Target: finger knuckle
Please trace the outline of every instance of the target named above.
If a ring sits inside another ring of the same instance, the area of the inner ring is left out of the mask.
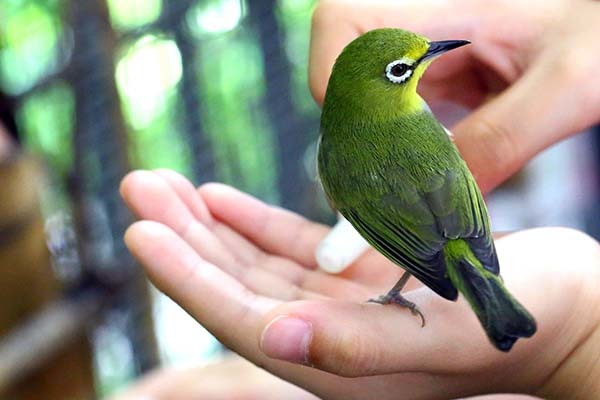
[[[572,130],[583,130],[595,122],[595,118],[600,110],[600,76],[597,72],[597,57],[591,57],[585,46],[582,48],[577,48],[566,51],[558,55],[553,55],[553,59],[548,62],[550,70],[550,75],[555,82],[560,98],[561,103],[568,107],[577,104],[572,110],[570,117],[573,122]]]
[[[318,3],[312,15],[311,24],[311,43],[309,67],[309,88],[313,97],[318,103],[322,102],[325,95],[325,86],[323,83],[321,64],[325,55],[317,49],[320,47],[317,44],[318,41],[329,40],[330,32],[336,24],[335,18],[339,14],[337,10],[338,6],[337,2],[332,0],[326,0]]]
[[[596,57],[590,57],[588,48],[584,46],[583,48],[573,48],[557,54],[553,52],[553,59],[550,64],[553,71],[553,75],[564,85],[582,90],[590,89],[591,93],[597,93],[597,86],[592,83],[597,76],[597,61]]]
[[[331,364],[331,372],[344,377],[353,377],[369,375],[373,372],[379,358],[377,351],[368,346],[363,335],[348,332],[340,337],[335,343],[333,347],[330,360]]]
[[[581,57],[572,51],[558,55],[556,54],[552,63],[553,74],[562,82],[569,84],[576,84],[581,83],[582,73],[586,68],[585,63],[585,57]]]
[[[480,145],[478,149],[478,156],[483,162],[483,164],[496,170],[507,171],[514,171],[521,163],[523,156],[520,150],[521,147],[516,139],[516,135],[511,128],[501,121],[492,121],[484,117],[477,119],[471,127],[477,135]]]
[[[339,6],[338,1],[334,0],[321,0],[318,4],[314,9],[311,22],[313,29],[316,27],[321,27],[323,23],[329,20],[332,15],[335,15],[336,8]]]

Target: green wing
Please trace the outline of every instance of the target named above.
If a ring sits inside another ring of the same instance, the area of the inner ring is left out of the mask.
[[[339,210],[374,247],[387,257],[404,268],[441,296],[454,301],[459,293],[447,277],[443,249],[448,240],[462,238],[468,243],[473,252],[487,269],[496,274],[499,270],[487,213],[482,197],[472,177],[465,166],[464,169],[448,170],[433,175],[429,182],[425,182],[421,190],[404,186],[401,192],[382,195],[374,194]]]
[[[460,171],[452,170],[446,171],[442,178],[434,179],[435,183],[428,185],[429,189],[423,192],[423,198],[435,218],[438,228],[438,233],[446,239],[464,239],[475,255],[489,271],[497,275],[499,274],[499,267],[490,226],[489,218],[483,197],[472,176],[463,162]]]

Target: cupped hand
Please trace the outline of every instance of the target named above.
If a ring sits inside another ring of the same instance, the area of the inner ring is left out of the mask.
[[[222,400],[283,400],[319,400],[317,397],[257,367],[246,360],[235,355],[227,355],[217,362],[195,366],[177,367],[163,367],[146,374],[110,398],[110,400],[138,400],[143,399],[160,400],[183,399]],[[469,400],[533,400],[530,396],[510,394],[511,395],[489,395],[470,397]]]
[[[322,102],[333,63],[345,45],[364,32],[380,27],[398,27],[418,32],[434,40],[451,39],[469,39],[473,44],[442,56],[432,64],[421,81],[419,91],[427,101],[434,103],[441,100],[456,102],[475,110],[453,128],[457,144],[483,191],[488,191],[518,170],[537,153],[556,142],[589,127],[600,120],[600,74],[596,73],[600,58],[597,45],[600,34],[600,3],[590,0],[488,0],[455,0],[451,1],[425,0],[390,1],[324,0],[319,3],[313,17],[310,58],[310,86],[316,101]]]
[[[221,360],[217,362],[195,366],[177,367],[163,367],[146,374],[118,393],[109,400],[181,400],[193,399],[214,400],[318,400],[315,396],[274,376],[243,359],[234,355],[227,355]],[[502,399],[506,400],[518,400],[516,399]]]
[[[600,310],[599,294],[600,251],[596,242],[577,232],[563,229],[537,229],[509,235],[496,241],[506,286],[538,320],[539,332],[531,339],[519,341],[508,355],[493,349],[464,299],[453,304],[415,283],[405,296],[418,304],[428,320],[425,327],[405,309],[365,303],[366,299],[387,291],[402,272],[373,251],[364,255],[353,266],[337,277],[316,270],[314,249],[329,229],[277,207],[272,207],[225,185],[207,184],[196,190],[185,178],[171,171],[137,171],[125,177],[121,189],[125,201],[140,219],[126,233],[126,244],[144,267],[152,282],[181,306],[228,347],[259,366],[326,399],[443,399],[493,392],[523,392],[568,399],[587,390],[599,390],[594,353],[598,355]],[[573,375],[586,364],[593,370],[588,374]]]

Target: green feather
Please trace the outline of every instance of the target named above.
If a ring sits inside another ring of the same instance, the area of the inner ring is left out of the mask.
[[[480,261],[473,253],[467,242],[460,240],[451,240],[446,244],[444,253],[449,277],[453,285],[465,296],[481,323],[489,338],[497,348],[503,351],[509,351],[519,337],[528,337],[534,334],[536,330],[535,320],[524,307],[519,304],[505,288],[499,276],[494,274],[483,267]]]
[[[327,89],[321,121],[321,137],[318,156],[319,174],[328,199],[372,246],[446,299],[455,300],[459,291],[467,298],[493,343],[501,350],[508,350],[518,337],[531,336],[535,330],[535,321],[507,292],[498,276],[499,268],[486,207],[477,185],[453,142],[416,92],[417,82],[427,65],[417,62],[428,50],[428,40],[397,28],[370,31],[347,46],[337,60]],[[416,59],[412,76],[404,83],[391,83],[383,72],[389,63],[403,58]]]

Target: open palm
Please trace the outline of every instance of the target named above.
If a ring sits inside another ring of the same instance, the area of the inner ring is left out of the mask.
[[[142,264],[153,283],[185,309],[225,345],[259,366],[326,399],[443,399],[493,392],[512,392],[545,393],[562,362],[581,345],[600,320],[600,308],[597,300],[598,262],[600,254],[596,243],[580,233],[558,228],[537,229],[508,235],[496,241],[505,285],[537,319],[539,331],[532,339],[519,341],[509,354],[500,353],[490,345],[475,316],[462,298],[456,303],[446,301],[415,281],[407,292],[407,297],[417,303],[427,318],[427,325],[422,329],[419,319],[403,308],[364,303],[368,298],[386,291],[403,272],[372,250],[341,275],[331,276],[316,269],[314,250],[329,229],[282,209],[270,206],[225,185],[208,184],[197,190],[183,177],[171,171],[136,171],[124,179],[121,190],[126,203],[142,221],[134,223],[125,236],[127,245]]]

